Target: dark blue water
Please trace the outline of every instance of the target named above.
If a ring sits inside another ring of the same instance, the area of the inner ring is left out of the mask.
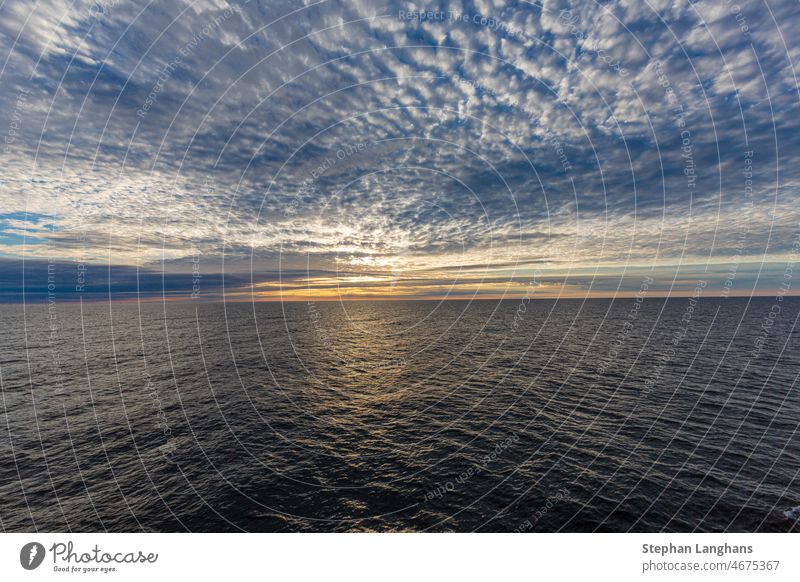
[[[703,299],[691,309],[689,299],[647,299],[639,309],[634,299],[579,301],[533,301],[521,310],[519,301],[382,302],[261,304],[67,304],[0,307],[2,398],[0,424],[0,525],[7,531],[683,531],[791,531],[797,524],[784,514],[800,504],[800,393],[797,388],[800,357],[797,323],[800,301],[786,298],[775,316],[775,299]]]

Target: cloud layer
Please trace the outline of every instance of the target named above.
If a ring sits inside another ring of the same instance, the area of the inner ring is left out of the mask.
[[[3,270],[19,261],[101,264],[172,274],[203,273],[208,294],[219,296],[223,273],[238,285],[225,288],[232,298],[520,295],[534,276],[548,282],[547,293],[572,295],[634,293],[647,273],[655,275],[665,293],[691,289],[697,276],[721,283],[733,273],[736,293],[773,292],[800,250],[798,87],[793,63],[798,58],[800,31],[794,2],[668,2],[447,2],[426,6],[394,2],[94,2],[14,1],[0,7],[0,37],[3,175],[0,191],[0,252],[8,258]]]

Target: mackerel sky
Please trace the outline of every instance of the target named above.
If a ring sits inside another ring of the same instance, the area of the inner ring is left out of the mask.
[[[446,2],[319,1],[76,2],[7,0],[0,7],[0,122],[3,170],[0,190],[0,302],[40,296],[53,278],[64,299],[83,297],[201,299],[405,298],[634,295],[646,280],[651,293],[689,295],[701,280],[711,295],[776,295],[787,282],[800,252],[800,115],[795,61],[800,57],[800,20],[796,1]]]

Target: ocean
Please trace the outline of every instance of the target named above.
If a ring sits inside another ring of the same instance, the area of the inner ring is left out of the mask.
[[[609,300],[521,300],[251,303],[67,303],[0,306],[0,379],[3,387],[0,432],[0,525],[4,531],[229,531],[686,532],[797,531],[800,501],[800,422],[798,298],[659,299]]]

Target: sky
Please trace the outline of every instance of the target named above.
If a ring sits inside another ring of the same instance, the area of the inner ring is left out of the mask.
[[[54,293],[63,301],[82,299],[205,301],[569,297],[686,296],[698,289],[711,296],[796,294],[800,285],[791,273],[800,253],[800,115],[795,61],[800,57],[800,21],[794,1],[487,1],[442,2],[209,0],[193,2],[7,0],[0,5],[0,302],[37,301]]]

